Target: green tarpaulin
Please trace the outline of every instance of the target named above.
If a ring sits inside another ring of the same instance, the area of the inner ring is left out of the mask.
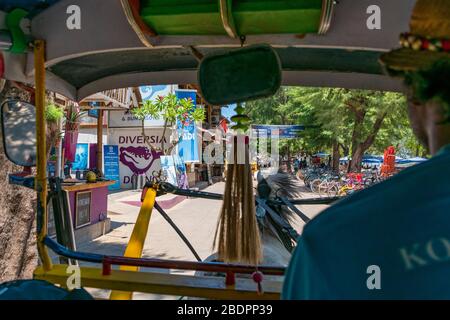
[[[236,0],[231,2],[231,11],[238,35],[267,34],[279,34],[286,33],[295,34],[318,33],[322,11],[322,0],[291,0],[287,1],[273,0]],[[218,0],[141,0],[141,17],[153,30],[162,35],[222,35],[226,34],[221,18]]]

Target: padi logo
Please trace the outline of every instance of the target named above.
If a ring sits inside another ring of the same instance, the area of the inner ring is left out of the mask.
[[[194,140],[196,136],[196,134],[190,133],[185,131],[183,134],[182,139],[185,140]]]
[[[450,261],[450,240],[446,238],[442,237],[443,238],[435,238],[428,241],[424,243],[416,243],[412,245],[405,247],[400,248],[399,251],[406,270],[409,271],[436,263]]]

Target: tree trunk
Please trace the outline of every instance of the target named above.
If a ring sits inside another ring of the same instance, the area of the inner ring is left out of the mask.
[[[360,172],[362,167],[361,161],[365,151],[362,147],[362,144],[359,144],[354,150],[352,153],[352,159],[350,162],[348,170],[349,173],[354,172]]]
[[[350,148],[344,145],[339,143],[339,145],[342,149],[344,158],[345,157],[348,157],[350,152]]]
[[[349,165],[348,172],[359,172],[361,169],[361,165],[360,163],[362,155],[358,159],[358,152],[361,152],[360,147],[361,149],[361,144],[362,126],[364,119],[364,115],[362,118],[358,117],[356,117],[352,135],[352,141],[351,150],[352,148],[351,156],[351,160],[349,161]]]
[[[0,283],[20,279],[31,279],[33,271],[37,265],[36,232],[35,218],[36,206],[36,193],[32,190],[21,187],[10,185],[8,181],[8,175],[13,172],[21,171],[23,169],[14,165],[6,158],[3,148],[3,144],[0,144],[0,245]],[[0,103],[5,97],[13,96],[11,86],[7,83],[3,92],[0,92]],[[0,140],[2,138],[0,129]]]
[[[165,149],[165,145],[164,141],[167,128],[168,122],[166,118],[164,121],[164,125],[162,137],[161,144],[161,152],[165,155],[167,154]]]
[[[141,134],[143,138],[145,143],[149,146],[152,151],[157,151],[156,147],[148,140],[145,131],[145,119],[142,119],[141,130]]]
[[[372,132],[367,136],[366,140],[361,143],[357,143],[352,145],[352,159],[349,166],[349,172],[361,172],[362,163],[361,165],[362,158],[365,152],[372,146],[384,120],[388,112],[383,112],[385,113],[380,114],[376,120],[373,126]]]
[[[287,169],[290,174],[292,172],[292,168],[290,158],[291,160],[291,153],[290,144],[288,141],[287,146]]]
[[[347,105],[354,115],[354,123],[351,140],[352,158],[349,163],[348,171],[352,173],[352,170],[358,166],[358,160],[354,158],[357,150],[357,147],[361,140],[363,125],[366,113],[362,104],[358,101],[347,101]]]
[[[332,170],[335,172],[339,172],[340,156],[339,144],[336,139],[335,141],[334,139],[333,143],[332,162]]]
[[[416,144],[416,148],[415,157],[419,157],[420,156],[421,146],[420,144]]]

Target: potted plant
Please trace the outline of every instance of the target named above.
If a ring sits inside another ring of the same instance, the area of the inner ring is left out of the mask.
[[[47,103],[45,111],[45,117],[47,125],[46,145],[47,157],[50,154],[52,147],[56,146],[59,142],[62,133],[59,129],[59,123],[63,117],[64,113],[63,109],[56,105],[52,103]]]
[[[70,108],[67,112],[65,116],[66,121],[65,124],[64,147],[64,159],[70,163],[74,161],[76,152],[76,148],[78,137],[78,133],[80,121],[83,116],[85,116],[86,112],[82,112],[75,108]]]
[[[48,103],[46,107],[45,114],[45,116],[47,123],[56,123],[64,116],[64,112],[61,108],[54,104],[50,103]]]
[[[84,115],[85,117],[86,112],[79,111],[75,110],[71,109],[73,110],[68,111],[66,115],[66,123],[65,127],[66,131],[78,131],[80,120]]]
[[[60,132],[56,135],[55,142],[55,146],[58,146],[61,141],[62,140],[64,136],[64,132],[62,131],[58,131]]]

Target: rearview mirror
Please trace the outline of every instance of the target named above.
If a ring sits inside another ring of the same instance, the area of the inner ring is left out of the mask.
[[[279,57],[273,48],[268,45],[254,45],[223,54],[216,54],[205,57],[200,64],[198,72],[198,80],[203,98],[211,105],[224,105],[252,100],[265,97],[275,94],[281,85],[281,65]]]
[[[17,100],[6,100],[1,107],[1,117],[3,144],[6,157],[12,162],[20,166],[31,167],[36,165],[36,114],[35,107],[28,103]]]

